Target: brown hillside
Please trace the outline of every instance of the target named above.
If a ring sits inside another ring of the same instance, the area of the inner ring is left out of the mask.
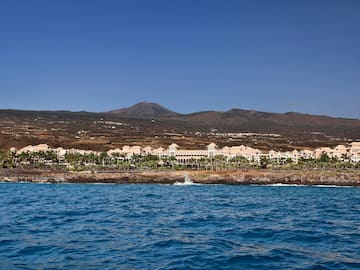
[[[19,148],[31,144],[46,143],[54,147],[102,150],[130,145],[165,147],[174,142],[184,148],[202,148],[211,142],[215,142],[219,147],[244,144],[266,150],[271,149],[284,150],[288,149],[324,146],[332,146],[349,142],[360,138],[360,120],[328,117],[294,113],[279,114],[235,109],[225,112],[208,111],[183,115],[174,112],[154,103],[140,103],[127,109],[113,111],[109,113],[99,113],[56,111],[34,111],[0,110],[0,149],[8,149],[13,146]],[[254,135],[225,135],[229,132],[236,133],[258,133]],[[276,136],[269,136],[268,133],[279,134]]]

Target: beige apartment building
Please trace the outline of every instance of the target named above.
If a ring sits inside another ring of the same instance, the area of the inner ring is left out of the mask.
[[[350,147],[351,146],[349,151],[349,155],[352,161],[353,162],[358,163],[356,162],[360,162],[360,142],[352,142],[354,143],[350,143]]]
[[[219,149],[216,144],[212,143],[209,144],[206,149],[182,149],[175,143],[169,145],[167,149],[161,148],[153,148],[149,146],[143,148],[139,146],[123,146],[122,149],[118,148],[109,150],[106,154],[117,157],[127,160],[131,160],[134,155],[155,155],[161,158],[170,157],[174,157],[178,163],[184,164],[192,160],[198,160],[204,158],[210,158],[221,155],[229,159],[239,156],[245,157],[249,161],[259,162],[262,157],[264,157],[277,161],[290,159],[296,162],[301,158],[305,159],[320,158],[322,154],[326,154],[331,158],[337,158],[341,160],[349,160],[353,162],[360,162],[360,142],[354,142],[347,145],[339,145],[333,148],[327,147],[322,147],[312,150],[296,150],[283,152],[271,150],[267,153],[265,153],[257,149],[242,145],[240,146],[226,146]],[[46,144],[40,144],[35,146],[30,145],[18,150],[14,149],[11,150],[19,154],[26,152],[38,152],[53,151],[60,157],[64,157],[66,153],[91,154],[100,154],[98,152],[87,150],[55,148],[51,148]]]

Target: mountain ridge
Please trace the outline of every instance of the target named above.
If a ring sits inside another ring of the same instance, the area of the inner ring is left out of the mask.
[[[123,108],[112,110],[106,113],[108,113],[115,114],[132,117],[156,116],[173,116],[180,115],[180,114],[169,109],[157,103],[153,102],[140,102],[131,106]]]
[[[159,147],[166,147],[173,142],[191,149],[196,145],[196,147],[205,147],[208,143],[213,142],[219,145],[238,145],[243,144],[264,149],[289,149],[307,147],[331,146],[356,140],[360,141],[360,120],[344,118],[296,113],[277,113],[261,112],[253,110],[231,109],[225,112],[217,111],[205,111],[186,114],[179,114],[155,103],[148,103],[142,102],[128,108],[101,113],[93,112],[48,111],[0,110],[0,149],[8,149],[12,147],[22,147],[42,143],[46,143],[55,147],[62,147],[99,150],[107,150],[125,145],[148,145]],[[235,134],[255,133],[257,137],[243,137]],[[277,134],[281,137],[271,138],[260,134]]]
[[[335,119],[354,120],[360,121],[360,119],[356,118],[344,117],[333,116],[322,114],[314,114],[299,112],[291,111],[282,113],[278,112],[261,111],[250,109],[232,108],[226,111],[220,110],[210,110],[198,111],[187,113],[180,113],[172,110],[155,102],[149,102],[143,101],[135,104],[131,106],[118,109],[114,109],[103,113],[108,113],[115,114],[123,116],[138,117],[145,116],[187,116],[208,113],[230,114],[233,113],[244,113],[258,115],[263,115],[267,114],[276,115],[285,115],[300,116],[323,117]]]
[[[295,132],[299,133],[304,132],[322,132],[330,135],[343,136],[350,134],[360,137],[360,120],[356,119],[335,117],[324,115],[315,115],[296,112],[277,113],[248,110],[233,108],[227,111],[216,111],[212,110],[196,112],[187,114],[180,114],[155,103],[142,102],[123,109],[111,111],[111,114],[121,117],[141,119],[148,119],[150,118],[158,120],[167,121],[176,125],[183,123],[187,126],[194,128],[209,129],[217,129],[226,132],[238,132],[242,131],[251,132],[277,132],[283,134]]]

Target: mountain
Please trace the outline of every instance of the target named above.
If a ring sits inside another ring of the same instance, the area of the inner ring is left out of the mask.
[[[214,111],[206,112],[200,112],[186,115],[186,121],[190,122],[194,125],[201,126],[211,126],[230,131],[246,130],[260,132],[270,132],[285,133],[309,131],[317,132],[316,131],[342,136],[342,132],[347,133],[351,131],[357,133],[360,137],[360,120],[356,119],[336,118],[327,116],[313,115],[292,112],[284,113],[276,113],[262,112],[250,110],[233,109],[225,112],[218,112]]]
[[[326,135],[356,138],[360,138],[360,119],[355,119],[337,118],[326,116],[305,114],[293,112],[283,113],[279,113],[263,112],[252,110],[233,109],[224,112],[218,111],[205,111],[186,114],[180,114],[172,111],[158,104],[154,103],[141,102],[130,107],[118,110],[109,111],[110,113],[121,117],[140,119],[147,119],[152,118],[167,122],[169,126],[186,127],[192,129],[206,130],[215,129],[224,132],[247,132],[270,133],[278,133],[282,135],[293,134],[295,133],[300,134],[305,132],[310,133],[325,133]]]
[[[141,102],[132,106],[125,108],[109,111],[109,113],[114,114],[121,116],[133,118],[137,118],[168,117],[173,117],[179,115],[179,114],[164,107],[156,103],[145,102]]]
[[[333,146],[360,139],[360,119],[335,118],[327,116],[311,115],[291,112],[287,113],[274,113],[249,110],[233,109],[224,112],[218,111],[205,111],[187,114],[179,114],[155,103],[142,102],[130,107],[105,113],[76,112],[62,111],[36,111],[0,110],[0,150],[8,149],[13,146],[19,148],[32,144],[46,143],[54,147],[89,149],[102,151],[127,145],[136,145],[158,147],[166,147],[173,142],[185,148],[205,148],[208,143],[213,142],[219,146],[244,144],[261,149],[300,149],[306,147]],[[242,133],[257,133],[248,135]]]

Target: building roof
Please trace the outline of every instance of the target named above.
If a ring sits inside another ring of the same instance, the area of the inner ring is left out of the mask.
[[[171,148],[169,147],[174,148],[178,148],[179,146],[175,143],[173,143],[168,147]]]

